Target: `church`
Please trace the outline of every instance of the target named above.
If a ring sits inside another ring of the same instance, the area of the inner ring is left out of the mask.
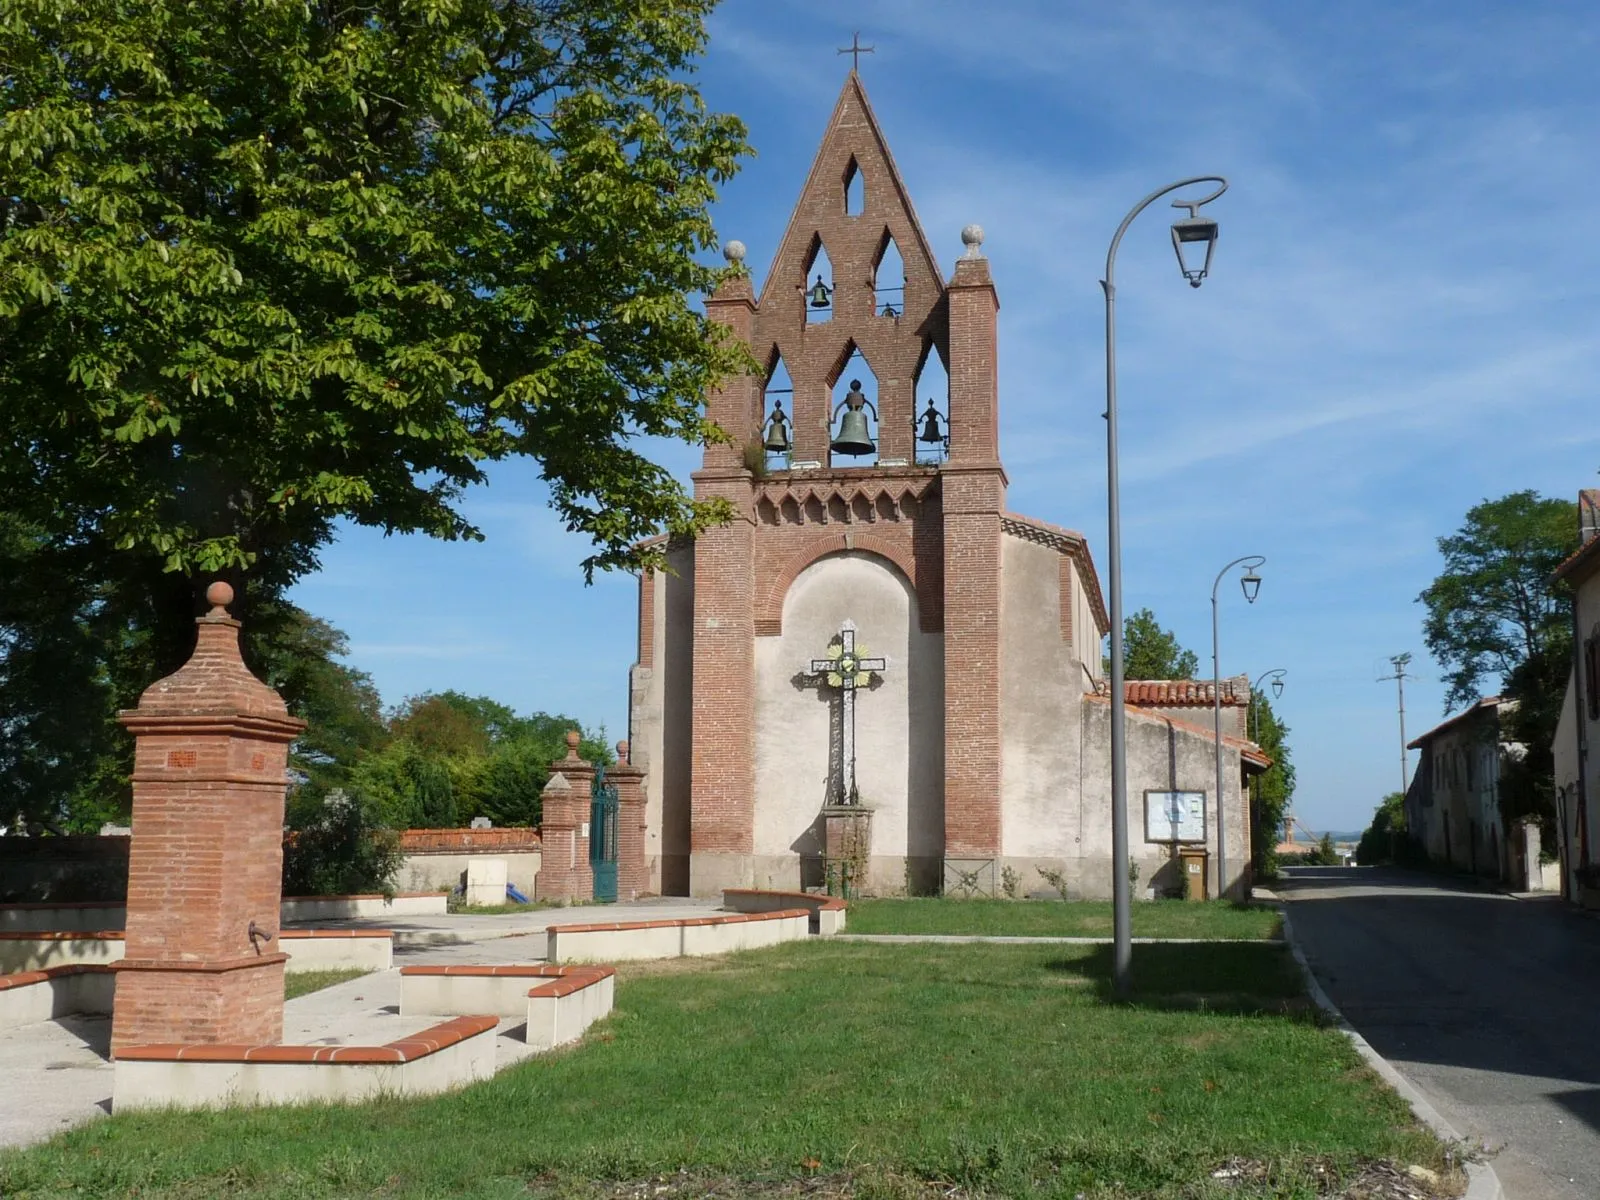
[[[1225,795],[1216,797],[1210,683],[1128,682],[1129,864],[1111,862],[1110,713],[1101,655],[1109,617],[1084,536],[1010,511],[999,437],[997,291],[976,224],[961,230],[963,249],[948,280],[921,225],[857,73],[849,73],[766,279],[756,291],[737,240],[725,245],[731,270],[706,304],[707,314],[750,347],[766,374],[734,379],[707,397],[708,413],[734,440],[706,447],[694,495],[730,501],[735,519],[667,549],[669,570],[640,577],[638,659],[631,673],[629,734],[633,766],[645,769],[645,845],[652,889],[666,895],[714,895],[726,887],[844,887],[863,894],[1056,894],[1109,898],[1115,869],[1129,871],[1136,896],[1178,886],[1178,848],[1205,849],[1205,894],[1236,894],[1248,869],[1250,835],[1244,776],[1270,764],[1241,728],[1249,685],[1237,679],[1225,683]],[[1218,803],[1226,836],[1227,879],[1218,879]]]

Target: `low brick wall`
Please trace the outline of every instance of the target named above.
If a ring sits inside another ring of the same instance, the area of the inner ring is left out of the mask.
[[[719,954],[807,938],[811,914],[805,909],[788,909],[768,913],[723,915],[703,918],[622,923],[553,925],[547,928],[547,960],[552,963],[571,962],[608,962]]]
[[[164,1044],[127,1047],[119,1051],[115,1063],[113,1110],[118,1111],[165,1107],[198,1108],[292,1104],[314,1102],[358,1102],[385,1096],[435,1094],[493,1076],[497,1017],[485,1014],[461,1016],[383,1046],[191,1045]]]
[[[401,1015],[446,1015],[467,1011],[496,1013],[505,1017],[526,1016],[525,1042],[543,1051],[578,1039],[591,1024],[611,1013],[614,1000],[615,970],[606,966],[567,966],[550,964],[518,966],[422,966],[402,968]]]
[[[401,848],[406,857],[396,877],[397,885],[409,890],[452,889],[463,882],[464,874],[472,861],[485,856],[504,859],[507,865],[507,880],[525,895],[533,896],[536,877],[542,865],[542,842],[539,830],[527,828],[500,828],[483,830],[463,829],[413,829],[401,833]]]
[[[286,973],[334,970],[380,971],[389,969],[393,962],[393,932],[386,930],[281,930],[278,948],[289,956],[285,966]]]
[[[807,892],[753,889],[723,889],[723,908],[736,913],[759,913],[806,907],[810,914],[810,933],[826,936],[842,932],[845,927],[847,907],[845,900]]]
[[[0,976],[0,1031],[80,1013],[110,1014],[114,989],[114,975],[108,965],[79,963],[53,967],[47,969]]]

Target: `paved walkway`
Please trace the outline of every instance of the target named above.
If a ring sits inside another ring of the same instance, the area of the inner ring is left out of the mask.
[[[1549,898],[1519,899],[1490,893],[1446,877],[1374,868],[1289,868],[1283,890],[1295,935],[1320,981],[1349,1020],[1457,1128],[1499,1150],[1493,1162],[1509,1200],[1593,1200],[1600,1195],[1600,1039],[1594,1037],[1596,998],[1600,993],[1600,923]]]
[[[436,1023],[437,1018],[400,1018],[400,966],[452,964],[520,964],[544,961],[548,925],[611,921],[660,920],[703,916],[718,909],[716,900],[672,899],[552,909],[501,915],[468,915],[303,923],[298,928],[385,928],[395,931],[395,969],[366,976],[289,1001],[285,1007],[284,1042],[292,1044],[345,1044],[380,1045]],[[110,1021],[108,1017],[72,1017],[0,1032],[0,1147],[30,1144],[110,1111],[113,1076],[109,1055]],[[502,1020],[496,1061],[504,1064],[528,1055],[520,1020]]]

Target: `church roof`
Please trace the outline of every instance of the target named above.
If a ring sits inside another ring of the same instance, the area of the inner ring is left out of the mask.
[[[1147,707],[1212,707],[1214,691],[1211,681],[1187,680],[1125,680],[1125,703]],[[1225,707],[1241,707],[1249,702],[1249,685],[1242,677],[1223,680],[1221,686],[1221,704]]]
[[[1084,534],[1015,513],[1004,513],[1000,519],[1003,532],[1040,544],[1049,546],[1074,558],[1082,574],[1091,605],[1102,633],[1109,631],[1110,623],[1097,573]]]

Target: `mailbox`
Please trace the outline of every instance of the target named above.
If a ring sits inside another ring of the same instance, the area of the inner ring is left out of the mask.
[[[1209,899],[1208,878],[1208,851],[1203,847],[1186,847],[1180,849],[1181,866],[1186,884],[1186,895],[1190,901],[1199,901]]]

